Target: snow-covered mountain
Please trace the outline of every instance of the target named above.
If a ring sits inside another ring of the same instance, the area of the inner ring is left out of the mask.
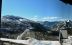
[[[38,21],[39,23],[43,25],[47,28],[51,28],[49,29],[54,28],[52,27],[60,22],[57,21],[50,22],[48,21],[42,21],[44,22]]]
[[[0,32],[1,35],[4,35],[2,37],[4,36],[4,37],[7,37],[8,36],[9,38],[17,38],[17,36],[24,32],[26,29],[31,29],[31,28],[34,28],[25,34],[23,38],[25,38],[27,36],[35,37],[36,39],[41,39],[40,37],[42,37],[42,39],[48,39],[49,37],[48,37],[48,32],[47,31],[52,30],[52,31],[56,31],[58,29],[64,28],[68,26],[68,27],[72,27],[72,21],[71,20],[68,20],[68,21],[54,21],[54,22],[44,21],[43,23],[42,21],[37,21],[37,22],[36,21],[33,21],[25,18],[19,17],[18,16],[10,16],[10,15],[7,15],[7,16],[2,16],[2,18],[1,18],[1,25],[2,25],[1,27],[2,27],[3,30]],[[72,34],[72,29],[69,28],[68,30],[68,33]],[[29,34],[29,33],[31,33]],[[3,31],[4,30],[4,31]],[[28,33],[28,34],[27,33]],[[54,33],[53,33],[54,34]],[[56,34],[56,33],[55,33]],[[58,33],[57,33],[58,34]],[[35,36],[34,36],[35,35]]]
[[[10,16],[10,15],[7,15],[7,16],[2,16],[2,18],[1,18],[1,26],[3,30],[4,30],[3,33],[5,33],[5,34],[3,34],[5,36],[6,34],[9,35],[9,36],[12,35],[12,34],[15,35],[16,34],[18,36],[18,34],[21,34],[25,29],[30,29],[32,26],[34,29],[32,31],[47,31],[47,29],[42,25],[40,23],[37,23],[37,22],[25,18],[22,18],[17,16]],[[10,30],[11,31],[11,33],[8,30]],[[4,32],[6,30],[6,32]],[[7,32],[7,33],[6,32]],[[9,32],[9,33],[8,32]]]

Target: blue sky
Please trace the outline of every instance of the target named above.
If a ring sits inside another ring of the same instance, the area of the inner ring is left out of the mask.
[[[41,21],[45,20],[52,21],[59,20],[68,19],[72,19],[72,12],[71,14],[72,10],[72,5],[65,4],[62,2],[58,0],[1,0],[3,1],[2,4],[2,16],[7,15],[13,15],[22,17],[27,18],[32,20],[36,20],[34,21],[38,20]]]

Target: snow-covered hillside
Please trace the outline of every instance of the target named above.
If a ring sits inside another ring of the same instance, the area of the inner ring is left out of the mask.
[[[60,41],[53,41],[43,40],[39,40],[32,38],[27,39],[29,40],[18,40],[12,39],[0,38],[0,40],[4,41],[8,41],[20,44],[33,45],[62,45],[58,42]],[[64,39],[63,45],[72,45],[72,36],[69,36],[68,39]]]

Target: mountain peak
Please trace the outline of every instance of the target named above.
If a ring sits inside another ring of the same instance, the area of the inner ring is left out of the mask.
[[[5,18],[14,20],[23,19],[22,17],[10,15],[5,15],[7,16],[2,16]]]

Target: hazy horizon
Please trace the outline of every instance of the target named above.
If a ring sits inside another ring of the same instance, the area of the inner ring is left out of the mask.
[[[71,21],[72,17],[72,12],[71,14],[72,10],[72,5],[65,4],[62,2],[58,0],[1,0],[3,1],[2,4],[2,16],[7,15],[11,15],[18,16],[29,19],[36,21],[52,21],[63,20],[70,19]]]

